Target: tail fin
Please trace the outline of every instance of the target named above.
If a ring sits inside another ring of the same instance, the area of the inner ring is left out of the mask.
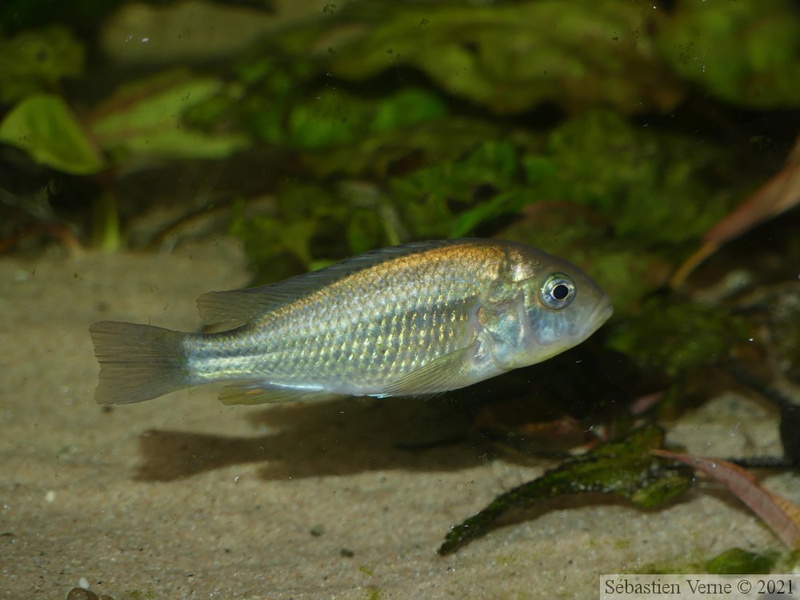
[[[185,334],[152,326],[121,322],[101,321],[90,326],[90,333],[94,342],[95,354],[100,365],[99,384],[94,395],[99,404],[118,404],[138,402],[154,398],[188,386],[188,372],[183,342]]]

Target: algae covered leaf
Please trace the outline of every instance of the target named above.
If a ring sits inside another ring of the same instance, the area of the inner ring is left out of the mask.
[[[38,30],[24,31],[11,38],[4,38],[0,34],[0,104],[17,102],[35,94],[58,92],[62,79],[75,79],[83,76],[85,63],[85,49],[79,40],[65,26],[55,25]],[[0,24],[6,25],[2,17],[2,8],[0,8]]]
[[[0,124],[0,141],[23,149],[37,162],[67,173],[76,174],[92,174],[105,168],[104,158],[67,104],[61,97],[49,94],[37,94],[26,98],[7,114]]]
[[[122,86],[87,116],[87,125],[101,146],[118,159],[129,156],[174,159],[222,159],[248,147],[252,142],[243,134],[201,130],[190,126],[183,119],[187,110],[225,91],[225,83],[216,77],[195,75],[187,71],[167,71],[147,79]]]
[[[348,35],[339,36],[340,43],[315,43],[318,50],[327,46],[334,50],[326,64],[331,73],[346,79],[362,80],[399,67],[409,67],[421,71],[447,93],[486,107],[494,113],[521,113],[544,101],[556,101],[572,111],[599,104],[611,105],[625,113],[651,109],[664,110],[674,107],[684,93],[682,84],[665,68],[646,32],[657,27],[662,18],[662,11],[632,9],[629,2],[617,0],[583,0],[566,3],[555,0],[541,0],[534,2],[499,3],[495,6],[486,5],[393,3],[378,19],[359,19],[357,23],[349,23]]]
[[[796,106],[800,98],[800,88],[796,83],[800,73],[800,11],[792,0],[762,0],[758,2],[680,2],[657,36],[655,43],[661,56],[682,80],[694,82],[712,96],[745,107],[771,109]]]
[[[663,444],[664,431],[655,425],[644,425],[621,438],[604,443],[587,453],[567,461],[532,481],[521,485],[499,496],[482,510],[451,529],[437,552],[441,555],[449,554],[476,537],[484,535],[498,518],[512,508],[530,508],[546,500],[569,494],[596,493],[609,494],[630,500],[635,506],[651,508],[666,504],[691,486],[693,480],[690,469],[676,468],[653,456],[652,452]]]

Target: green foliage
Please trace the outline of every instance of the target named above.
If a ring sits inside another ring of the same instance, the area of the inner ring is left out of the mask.
[[[532,201],[531,196],[522,190],[515,190],[510,192],[500,193],[488,200],[479,203],[455,216],[450,230],[447,237],[454,238],[462,237],[474,231],[483,223],[507,215],[517,213]]]
[[[652,455],[651,451],[661,446],[664,434],[660,427],[645,425],[616,440],[609,441],[582,455],[565,462],[532,481],[521,485],[497,497],[486,507],[451,530],[439,550],[439,554],[448,554],[469,541],[486,533],[494,522],[512,507],[530,508],[546,500],[567,494],[602,493],[624,498],[643,508],[653,508],[666,504],[688,489],[693,481],[691,469],[666,467],[664,463]]]
[[[775,566],[779,557],[778,553],[772,552],[763,553],[750,552],[740,548],[732,548],[721,553],[708,561],[705,565],[704,572],[715,574],[769,574]]]
[[[443,100],[434,91],[412,86],[381,94],[366,94],[346,90],[331,82],[314,81],[315,67],[307,61],[287,61],[268,55],[242,62],[237,68],[237,74],[246,91],[243,98],[232,98],[227,107],[227,112],[219,111],[230,121],[237,123],[242,131],[263,142],[301,150],[313,150],[350,144],[387,131],[400,130],[444,116],[447,110]]]
[[[389,179],[388,186],[391,197],[396,199],[401,214],[409,224],[415,236],[423,238],[456,236],[468,233],[484,221],[503,213],[516,211],[528,201],[512,188],[520,182],[517,152],[511,141],[499,139],[486,141],[475,140],[476,146],[465,155],[427,167],[420,168],[406,176]],[[489,188],[495,190],[509,190],[509,195],[482,205],[476,195],[480,188]],[[474,207],[472,212],[461,212],[470,206]],[[460,212],[460,218],[456,219],[454,212]]]
[[[224,83],[218,78],[193,75],[187,72],[178,71],[162,73],[154,77],[124,86],[119,89],[94,111],[89,120],[89,128],[102,147],[113,154],[118,161],[130,156],[140,157],[144,156],[180,159],[220,159],[249,146],[249,138],[240,134],[210,132],[191,127],[183,121],[183,113],[192,107],[217,96],[224,90]]]
[[[0,4],[0,32],[16,31],[36,27],[49,23],[62,23],[67,22],[84,25],[92,21],[97,21],[106,13],[126,0],[70,0],[66,2],[62,0],[3,0]]]
[[[714,192],[715,179],[708,174],[710,164],[723,158],[725,153],[709,144],[702,158],[690,153],[692,140],[634,129],[613,112],[598,110],[567,122],[553,131],[543,149],[526,150],[515,145],[509,138],[483,142],[467,154],[432,166],[419,169],[404,177],[391,179],[389,185],[392,195],[405,202],[427,198],[426,210],[432,210],[438,219],[448,219],[451,225],[445,234],[462,235],[499,216],[517,212],[531,203],[551,201],[587,206],[596,217],[591,227],[597,228],[597,216],[612,226],[617,237],[637,240],[645,247],[694,239],[725,213],[731,201],[725,195]],[[475,203],[474,196],[479,186],[500,192],[484,202]],[[448,216],[446,207],[454,202],[466,210]],[[574,224],[581,231],[587,231],[586,221]]]
[[[521,113],[549,100],[574,113],[593,107],[608,106],[621,113],[666,111],[680,103],[692,85],[699,85],[705,94],[747,107],[795,107],[800,100],[797,82],[800,68],[800,15],[793,0],[769,0],[762,2],[679,2],[673,11],[651,10],[625,0],[579,0],[567,3],[556,0],[541,0],[503,4],[409,3],[370,2],[370,6],[349,7],[325,23],[293,29],[280,38],[278,43],[289,55],[315,55],[319,71],[360,82],[399,67],[409,67],[425,73],[440,89],[498,113]]]
[[[54,95],[37,95],[28,97],[12,109],[0,124],[0,140],[24,149],[38,162],[67,173],[92,174],[106,167],[100,149],[109,152],[117,163],[129,157],[147,157],[197,159],[223,158],[250,145],[248,138],[238,134],[208,132],[188,126],[182,119],[183,111],[218,94],[224,86],[221,80],[209,77],[197,77],[181,72],[170,72],[121,88],[81,123],[61,98]]]
[[[800,103],[800,86],[796,85],[800,77],[800,13],[795,2],[788,0],[763,0],[758,2],[680,2],[671,18],[658,37],[657,43],[660,52],[673,70],[682,78],[700,85],[710,94],[726,101],[753,108],[772,108],[796,106]]]
[[[521,112],[549,99],[574,109],[605,103],[626,113],[634,110],[663,109],[673,106],[682,94],[682,87],[661,63],[646,32],[659,25],[662,11],[646,11],[624,0],[580,0],[566,3],[555,0],[490,5],[456,3],[387,5],[381,14],[374,10],[361,19],[354,10],[346,14],[341,25],[343,35],[338,37],[327,32],[320,35],[333,40],[333,52],[321,57],[325,69],[347,79],[362,80],[401,66],[419,69],[450,94],[470,100],[497,113]],[[298,35],[291,38],[291,49],[299,52]]]
[[[446,117],[366,136],[347,145],[302,153],[299,158],[312,175],[320,177],[340,177],[344,176],[369,177],[383,180],[396,171],[406,174],[418,169],[454,161],[474,150],[479,145],[489,139],[495,139],[501,134],[494,125],[488,122],[456,117]]]
[[[648,564],[637,570],[636,573],[657,574],[674,574],[697,573],[722,574],[765,574],[773,572],[776,567],[782,572],[789,572],[794,561],[791,553],[787,556],[782,557],[779,553],[772,551],[766,551],[762,553],[746,551],[740,548],[731,548],[709,559],[701,558],[667,564]]]
[[[289,183],[282,188],[273,214],[245,215],[244,206],[237,210],[229,231],[243,240],[248,257],[259,271],[259,282],[275,281],[306,271],[320,268],[341,257],[360,253],[376,247],[400,242],[394,227],[396,219],[393,208],[379,195],[374,195],[370,189],[360,189],[356,186],[345,187],[336,192],[311,184]]]
[[[743,339],[743,328],[740,321],[721,308],[688,302],[680,302],[673,298],[653,298],[644,304],[639,314],[617,325],[611,333],[608,343],[610,347],[624,353],[644,368],[676,376],[724,358],[733,344]]]
[[[260,269],[265,280],[278,280],[309,269],[312,262],[311,245],[313,237],[317,232],[325,215],[330,219],[331,213],[336,213],[334,198],[319,187],[297,185],[284,189],[276,214],[245,215],[243,205],[235,212],[229,232],[243,240],[246,252],[252,263]],[[312,213],[309,205],[316,207],[316,211]]]
[[[28,97],[7,114],[0,125],[0,141],[26,150],[37,162],[68,173],[77,174],[87,174],[94,173],[104,168],[104,160],[95,146],[90,142],[81,126],[70,109],[61,97],[50,95],[37,95]]]
[[[406,88],[390,95],[376,99],[363,98],[335,89],[323,89],[312,98],[300,101],[290,108],[287,118],[285,143],[292,147],[303,149],[312,149],[352,143],[371,135],[387,131],[398,130],[444,116],[446,109],[442,101],[437,95],[419,88]],[[283,140],[267,140],[277,142]]]
[[[711,166],[726,160],[725,152],[711,144],[706,145],[702,154],[695,151],[696,140],[633,127],[612,111],[599,109],[567,122],[551,133],[544,152],[523,157],[523,163],[529,184],[541,199],[557,199],[588,206],[608,219],[618,236],[651,245],[663,242],[674,243],[695,239],[726,213],[731,200],[715,190],[714,179],[710,175]]]
[[[42,30],[23,32],[10,39],[0,38],[0,104],[13,103],[33,94],[58,91],[60,81],[65,78],[76,78],[82,75],[84,70],[84,48],[64,26],[52,26]]]

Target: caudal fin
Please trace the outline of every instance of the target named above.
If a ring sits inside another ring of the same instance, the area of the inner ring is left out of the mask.
[[[89,330],[94,343],[96,357],[100,365],[99,383],[94,396],[99,404],[121,404],[138,402],[154,398],[188,386],[186,358],[182,342],[185,334],[152,326],[120,322],[103,321],[92,324]]]

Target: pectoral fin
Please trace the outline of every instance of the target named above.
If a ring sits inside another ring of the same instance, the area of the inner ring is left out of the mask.
[[[464,348],[442,356],[434,360],[420,368],[402,377],[393,383],[383,388],[381,395],[392,396],[403,396],[438,393],[460,388],[474,383],[474,376],[470,368],[479,346],[478,341]]]

